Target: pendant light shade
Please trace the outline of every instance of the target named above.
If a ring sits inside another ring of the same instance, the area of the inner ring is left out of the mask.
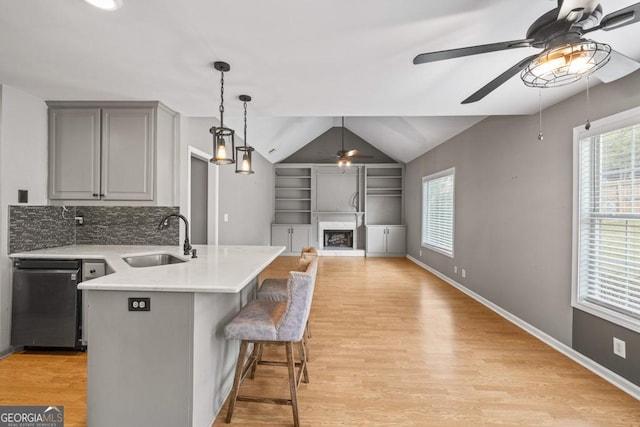
[[[213,136],[213,156],[210,162],[218,165],[231,164],[235,163],[235,131],[229,128],[224,127],[224,72],[230,71],[230,65],[225,62],[219,61],[214,63],[214,68],[222,73],[220,81],[221,87],[221,99],[219,108],[220,116],[220,127],[215,126],[210,128],[210,132]]]
[[[247,145],[247,103],[251,101],[251,97],[247,95],[240,95],[239,98],[244,104],[244,145],[236,148],[236,173],[240,174],[249,175],[255,173],[252,169],[252,153],[255,149],[252,147]]]

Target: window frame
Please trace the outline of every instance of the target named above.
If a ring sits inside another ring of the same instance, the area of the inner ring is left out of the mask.
[[[580,297],[581,291],[579,280],[580,262],[580,231],[581,215],[580,208],[581,204],[580,183],[581,166],[580,159],[580,140],[631,126],[640,124],[640,106],[632,109],[591,122],[591,127],[587,131],[583,125],[573,128],[573,210],[572,233],[572,272],[571,305],[575,308],[636,332],[640,332],[640,319],[613,309],[587,300]]]
[[[455,166],[447,169],[422,177],[421,195],[421,247],[441,254],[454,259],[455,249],[455,170]],[[452,205],[451,238],[451,250],[449,251],[445,248],[435,246],[425,242],[424,239],[426,222],[425,199],[425,183],[435,180],[446,176],[452,176],[453,181],[452,190]]]

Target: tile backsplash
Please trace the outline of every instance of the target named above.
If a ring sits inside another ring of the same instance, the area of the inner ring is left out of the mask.
[[[164,230],[158,230],[157,226],[164,216],[173,213],[179,213],[179,207],[113,206],[106,207],[86,206],[9,206],[9,253],[76,244],[117,245],[179,245],[179,220],[173,219],[170,223],[170,227]],[[76,225],[75,217],[83,217],[83,225]]]
[[[43,249],[60,246],[75,244],[75,207],[49,206],[9,206],[9,253],[21,252],[30,250]]]
[[[169,228],[159,231],[158,226],[162,218],[168,214],[179,213],[179,207],[156,207],[122,206],[103,207],[87,206],[77,206],[75,215],[83,217],[83,225],[76,226],[76,244],[121,245],[179,245],[179,219],[171,219]]]

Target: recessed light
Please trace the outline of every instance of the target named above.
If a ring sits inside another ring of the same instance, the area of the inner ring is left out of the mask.
[[[123,1],[121,0],[83,0],[93,6],[105,10],[110,11],[114,11],[122,7]]]

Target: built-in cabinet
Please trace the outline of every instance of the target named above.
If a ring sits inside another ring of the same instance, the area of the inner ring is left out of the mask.
[[[406,252],[406,229],[403,225],[404,221],[403,195],[404,181],[404,166],[400,164],[373,164],[355,165],[345,168],[330,164],[281,164],[275,166],[275,196],[274,223],[272,229],[272,244],[286,246],[288,254],[297,254],[302,246],[314,245],[321,246],[319,240],[319,222],[354,222],[356,230],[362,227],[360,235],[367,237],[365,241],[355,238],[361,251],[364,247],[367,256],[404,256]],[[365,234],[364,226],[368,227]]]
[[[272,245],[286,247],[285,252],[289,254],[300,254],[303,247],[310,246],[311,244],[311,225],[293,224],[272,224]]]
[[[49,107],[49,198],[54,200],[139,201],[155,201],[159,204],[174,204],[176,114],[158,102],[106,102],[102,103],[84,102],[52,102],[47,103]]]
[[[402,225],[366,225],[366,242],[367,240],[366,253],[367,256],[404,256],[406,253],[406,226]]]

